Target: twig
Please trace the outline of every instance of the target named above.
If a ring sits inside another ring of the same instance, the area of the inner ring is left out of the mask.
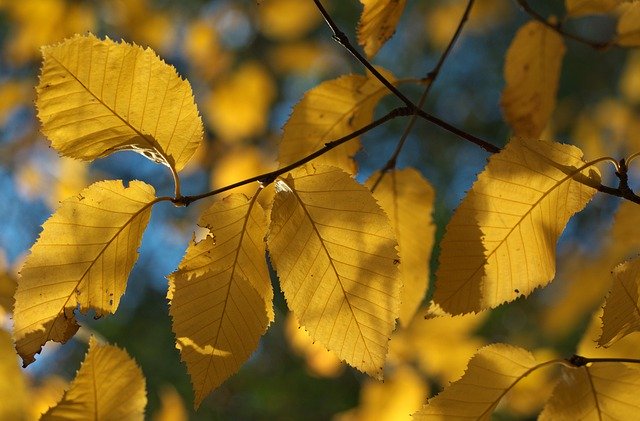
[[[631,363],[640,364],[640,359],[622,358],[591,358],[585,357],[578,355],[573,355],[572,357],[567,359],[570,364],[575,367],[581,367],[587,364],[591,363],[614,362],[627,363]]]

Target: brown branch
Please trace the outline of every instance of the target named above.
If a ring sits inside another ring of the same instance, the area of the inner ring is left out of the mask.
[[[640,359],[622,358],[591,358],[585,357],[578,355],[573,355],[572,357],[567,359],[566,361],[569,362],[572,366],[579,367],[585,366],[586,364],[593,363],[614,362],[640,364]]]

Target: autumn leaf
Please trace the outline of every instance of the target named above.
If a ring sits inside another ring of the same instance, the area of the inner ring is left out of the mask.
[[[75,378],[59,403],[42,416],[41,421],[56,420],[143,420],[145,407],[147,402],[145,380],[142,372],[133,359],[124,351],[114,346],[108,345],[101,345],[92,337],[89,343],[89,350]]]
[[[614,9],[620,2],[620,0],[565,0],[565,6],[568,15],[574,17],[592,14],[597,14],[606,13]]]
[[[636,47],[640,46],[640,2],[634,1],[628,4],[624,4],[621,8],[622,12],[618,22],[617,29],[618,36],[617,41],[618,45],[629,47]]]
[[[614,279],[613,286],[604,306],[604,312],[602,318],[602,334],[597,343],[602,346],[609,346],[621,338],[629,334],[640,330],[640,293],[639,289],[640,273],[640,259],[637,258],[630,261],[626,261],[615,267],[612,273]]]
[[[0,329],[0,374],[0,397],[0,419],[5,420],[19,420],[26,419],[27,405],[30,400],[27,391],[27,386],[25,382],[25,378],[19,367],[17,359],[10,334],[4,330]]]
[[[571,216],[582,209],[597,191],[592,186],[599,184],[599,174],[596,168],[579,169],[585,165],[581,151],[574,146],[545,141],[527,141],[515,138],[499,153],[494,155],[456,211],[448,225],[441,247],[434,299],[445,311],[455,314],[480,311],[527,294],[553,279],[555,272],[555,244]]]
[[[507,52],[504,70],[506,85],[502,94],[501,104],[506,119],[512,128],[515,136],[531,139],[537,139],[545,128],[555,107],[556,97],[562,61],[565,51],[563,40],[561,36],[538,21],[531,21],[519,29]]]
[[[251,199],[239,194],[230,196],[214,204],[201,215],[199,224],[209,229],[211,234],[201,241],[190,245],[177,271],[170,276],[170,311],[173,321],[173,328],[182,359],[186,363],[195,393],[196,408],[209,393],[237,371],[246,362],[257,347],[259,340],[275,317],[272,306],[273,294],[265,258],[264,237],[267,229],[264,212],[256,201],[256,195]]]
[[[357,34],[358,42],[363,48],[368,58],[372,58],[387,40],[391,38],[402,15],[406,4],[406,0],[360,0],[364,7],[358,26]]]
[[[640,386],[640,370],[635,366],[618,363],[598,363],[592,365],[573,368],[563,367],[563,373],[543,411],[538,418],[542,421],[551,420],[599,420],[606,419],[617,420],[634,419],[640,411],[640,395],[636,392]]]
[[[396,241],[387,217],[375,201],[368,189],[359,184],[346,173],[337,168],[307,166],[291,172],[286,178],[276,180],[276,195],[272,210],[268,239],[268,248],[289,307],[314,340],[337,354],[339,358],[362,371],[377,377],[381,376],[387,352],[389,338],[398,315],[400,284],[398,279]]]
[[[132,181],[128,187],[124,187],[121,181],[112,180],[95,183],[82,191],[78,196],[65,200],[54,214],[44,223],[42,232],[21,270],[15,297],[14,322],[14,337],[18,352],[22,358],[25,366],[34,361],[34,356],[47,341],[66,342],[79,328],[73,313],[77,305],[83,313],[93,308],[97,317],[115,312],[126,287],[127,278],[136,260],[143,233],[151,215],[151,207],[156,201],[153,187],[140,181]]]
[[[393,170],[386,172],[372,193],[389,217],[394,228],[399,247],[400,263],[399,267],[402,284],[400,314],[400,321],[405,327],[409,324],[425,296],[429,280],[429,267],[431,252],[434,244],[435,226],[431,215],[434,207],[435,193],[432,186],[414,169],[409,168],[402,170]],[[371,188],[380,177],[380,172],[375,172],[364,185]]]
[[[78,35],[59,44],[42,48],[44,62],[37,91],[36,103],[43,133],[50,139],[53,148],[63,155],[84,160],[93,160],[120,150],[133,150],[156,162],[162,163],[179,172],[194,153],[202,138],[203,128],[189,83],[179,77],[174,68],[166,64],[151,50],[122,42],[117,43],[109,39],[101,40],[92,35]]]
[[[307,92],[300,102],[296,104],[290,117],[283,129],[283,135],[279,148],[279,163],[281,167],[291,164],[323,147],[326,143],[344,136],[370,123],[373,118],[373,111],[380,100],[390,92],[372,74],[364,75],[348,75],[324,82]],[[353,157],[360,148],[360,140],[354,139],[314,159],[314,164],[340,167],[351,173],[356,173],[356,166]],[[378,70],[391,82],[396,80],[391,74],[379,68]]]

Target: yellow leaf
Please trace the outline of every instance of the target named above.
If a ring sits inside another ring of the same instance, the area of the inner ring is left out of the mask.
[[[31,398],[29,402],[29,413],[32,420],[39,420],[45,412],[58,403],[62,398],[66,389],[69,387],[69,382],[58,376],[49,375],[36,386],[31,386],[29,389],[29,393]]]
[[[565,6],[568,15],[573,17],[594,14],[599,14],[606,13],[614,9],[620,2],[620,0],[565,0]]]
[[[346,173],[337,168],[307,166],[291,172],[286,179],[276,180],[276,195],[273,206],[268,238],[269,252],[289,307],[314,340],[337,354],[340,359],[368,374],[381,377],[391,333],[398,315],[400,284],[398,279],[396,241],[388,219],[368,190],[354,180]]]
[[[160,410],[153,415],[153,421],[188,421],[189,417],[183,401],[181,397],[173,387],[169,386],[165,386],[161,389],[160,398],[161,405]]]
[[[203,128],[189,83],[179,77],[174,68],[163,62],[152,50],[125,43],[117,43],[109,39],[101,40],[92,35],[73,37],[59,44],[42,48],[44,62],[37,92],[36,103],[43,133],[51,140],[53,148],[63,155],[85,160],[100,158],[120,150],[133,150],[156,162],[163,163],[178,172],[182,169],[195,151],[202,138]]]
[[[399,247],[400,263],[399,267],[402,284],[400,312],[400,321],[405,327],[409,324],[425,296],[428,286],[430,257],[434,242],[435,228],[432,217],[434,205],[435,193],[431,185],[414,169],[408,168],[403,170],[392,170],[386,173],[374,190],[373,194],[389,217],[394,228]],[[370,189],[380,177],[380,172],[375,172],[365,184]]]
[[[388,89],[370,74],[366,76],[358,75],[348,75],[324,82],[307,92],[299,103],[294,106],[292,114],[283,129],[283,135],[279,149],[279,162],[281,167],[291,164],[323,147],[326,143],[344,136],[370,123],[373,118],[373,112],[380,99],[388,94]],[[315,159],[313,163],[339,167],[351,173],[356,173],[356,166],[353,157],[360,148],[360,143],[357,137]],[[393,82],[395,78],[388,72],[378,69],[389,80]]]
[[[598,340],[599,345],[604,346],[608,346],[625,336],[629,334],[640,330],[640,293],[639,289],[640,273],[640,257],[633,260],[624,262],[615,267],[612,273],[614,279],[611,291],[607,298],[602,319],[603,327],[601,336]]]
[[[363,47],[366,54],[369,58],[373,57],[387,40],[391,38],[402,15],[406,4],[406,0],[360,0],[364,7],[358,26],[357,37],[358,35],[358,43]]]
[[[502,398],[512,389],[514,385],[537,367],[537,363],[532,354],[524,349],[504,344],[494,344],[483,348],[469,361],[468,369],[460,380],[453,383],[432,399],[420,410],[413,415],[413,419],[420,420],[463,419],[490,420],[492,413]]]
[[[5,420],[22,420],[27,419],[26,415],[28,408],[28,404],[31,399],[28,400],[27,389],[25,382],[25,377],[21,370],[20,370],[10,334],[0,328],[0,374],[0,397],[0,419]]]
[[[59,208],[43,225],[43,230],[22,267],[15,297],[14,322],[14,336],[18,353],[22,356],[25,366],[34,361],[34,356],[47,341],[66,342],[79,328],[73,313],[78,305],[83,313],[94,308],[97,317],[115,312],[126,287],[127,278],[137,258],[137,252],[155,200],[153,187],[140,181],[133,181],[125,188],[120,180],[94,183],[77,196],[64,201]]]
[[[506,120],[511,126],[515,136],[533,139],[538,138],[546,126],[555,107],[556,97],[562,61],[565,51],[563,40],[561,36],[538,21],[531,21],[519,29],[507,52],[504,69],[506,85],[503,92],[501,103]]]
[[[285,40],[299,38],[303,36],[320,23],[321,19],[321,15],[315,6],[312,1],[288,0],[269,0],[261,3],[258,8],[260,31],[270,38]]]
[[[142,372],[136,363],[125,351],[110,345],[99,345],[92,336],[89,343],[89,350],[75,378],[59,403],[42,416],[41,421],[58,420],[143,420],[145,407],[147,402],[145,380]]]
[[[239,369],[255,350],[261,337],[274,317],[272,306],[273,294],[265,258],[264,236],[266,231],[266,223],[264,213],[255,198],[249,199],[243,195],[232,195],[215,203],[202,214],[199,224],[209,229],[212,235],[199,242],[190,245],[178,270],[170,276],[170,313],[173,319],[173,330],[177,339],[177,346],[190,374],[195,394],[195,405],[199,406],[206,396]]]
[[[529,293],[553,279],[555,272],[555,244],[571,216],[582,209],[596,192],[595,188],[585,184],[598,185],[600,178],[596,168],[588,168],[578,171],[584,164],[581,151],[574,146],[539,140],[525,141],[514,137],[503,151],[490,157],[488,164],[456,211],[448,225],[442,243],[434,299],[445,311],[456,314],[491,308]]]
[[[630,47],[636,47],[640,46],[640,2],[634,1],[624,5],[621,7],[622,13],[619,19],[617,27],[618,36],[617,41],[618,45]]]
[[[593,365],[574,368],[563,367],[563,373],[543,411],[538,418],[542,421],[551,420],[564,420],[568,421],[579,420],[628,420],[636,418],[640,410],[640,395],[638,391],[640,384],[640,369],[633,365],[627,365],[620,363],[598,363]]]

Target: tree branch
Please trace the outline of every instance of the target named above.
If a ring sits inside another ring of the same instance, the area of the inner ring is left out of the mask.
[[[585,366],[586,364],[593,363],[611,362],[630,363],[640,364],[640,359],[620,358],[591,358],[585,357],[578,355],[574,355],[566,360],[566,361],[570,363],[572,366],[579,367]]]

